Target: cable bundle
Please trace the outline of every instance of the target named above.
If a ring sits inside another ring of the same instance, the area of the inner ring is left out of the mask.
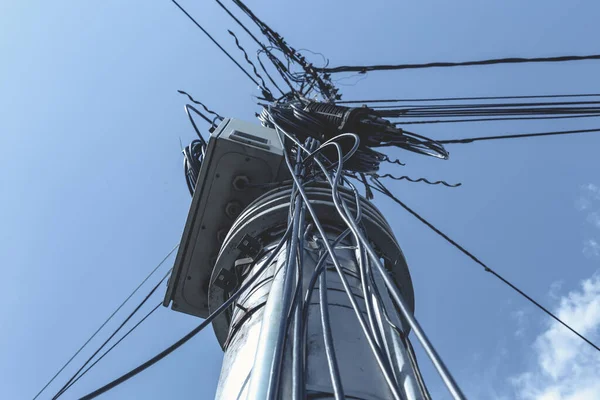
[[[385,154],[374,150],[373,147],[397,147],[421,154],[444,159],[448,159],[448,153],[440,143],[417,134],[400,129],[381,117],[375,110],[366,107],[354,108],[319,102],[309,101],[305,99],[300,99],[285,103],[278,103],[266,106],[259,117],[263,125],[272,128],[276,125],[271,122],[270,118],[283,129],[293,134],[300,140],[305,140],[310,137],[323,141],[329,140],[348,132],[356,134],[360,140],[357,151],[348,161],[345,165],[347,171],[363,173],[373,173],[377,171],[380,163],[388,158]],[[328,159],[334,155],[329,149],[323,153]],[[342,147],[346,152],[349,148],[348,144],[341,142]]]
[[[186,179],[186,183],[191,195],[194,193],[205,151],[205,144],[199,140],[195,139],[188,146],[183,149],[184,159],[184,170]]]

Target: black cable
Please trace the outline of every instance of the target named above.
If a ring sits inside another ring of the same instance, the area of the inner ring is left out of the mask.
[[[410,121],[401,121],[392,123],[396,126],[406,125],[413,124],[424,124],[447,123],[457,123],[480,122],[514,121],[515,120],[541,120],[560,119],[583,118],[600,117],[600,114],[590,114],[586,115],[578,115],[556,116],[530,117],[517,117],[497,118],[465,119],[443,120],[432,120]]]
[[[258,52],[257,54],[257,60],[263,71],[269,80],[273,85],[281,94],[283,96],[285,96],[285,92],[279,87],[273,78],[266,69],[260,58]]]
[[[203,107],[205,111],[212,115],[216,116],[220,121],[224,120],[224,118],[216,112],[211,110],[205,105],[201,102],[194,99],[191,95],[186,92],[182,90],[177,90],[178,93],[185,95],[189,98],[190,101]]]
[[[170,354],[188,341],[207,326],[233,303],[241,293],[248,289],[261,274],[271,263],[275,256],[289,237],[291,232],[289,225],[281,240],[269,258],[257,272],[228,299],[211,314],[198,326],[191,331],[182,338],[155,356],[140,365],[100,388],[82,397],[80,400],[90,400],[108,391],[131,378],[155,364]],[[257,260],[261,258],[257,257]]]
[[[400,105],[394,104],[389,104],[370,106],[371,109],[396,109],[413,111],[414,110],[429,110],[470,109],[468,108],[483,109],[488,108],[493,109],[501,107],[537,107],[560,106],[581,106],[596,105],[600,104],[600,100],[586,101],[579,100],[577,101],[540,101],[491,103],[471,103],[449,104],[404,104]]]
[[[108,349],[93,363],[85,370],[72,382],[66,387],[64,393],[98,363],[102,359],[116,347],[140,325],[161,306],[163,302],[160,302],[152,309],[139,321],[128,331],[114,344]]]
[[[240,0],[232,0],[258,27],[267,38],[274,48],[281,51],[287,59],[292,61],[301,67],[304,71],[304,75],[298,78],[299,75],[293,74],[289,74],[292,79],[299,83],[303,81],[309,80],[316,84],[322,96],[330,100],[339,99],[338,89],[334,87],[330,80],[329,74],[324,74],[319,77],[318,69],[314,68],[312,64],[308,63],[305,57],[287,44],[283,37],[276,32],[260,19]],[[273,60],[274,56],[270,53],[267,53],[277,68],[277,63]]]
[[[145,297],[136,307],[102,344],[83,364],[77,371],[57,393],[53,396],[52,400],[56,400],[66,391],[68,387],[71,383],[77,376],[90,362],[124,326],[139,310],[155,292],[169,275],[171,272],[171,268],[163,277],[151,290]]]
[[[173,248],[158,264],[127,297],[111,314],[100,326],[86,341],[54,375],[35,396],[33,400],[37,399],[37,398],[57,377],[87,345],[102,329],[131,298],[141,287],[163,264],[169,257],[179,246],[177,243]]]
[[[503,58],[474,61],[456,62],[437,62],[418,64],[382,65],[358,66],[346,66],[323,68],[315,68],[318,72],[325,73],[356,72],[365,73],[369,71],[394,70],[413,69],[439,67],[474,66],[479,65],[506,64],[544,62],[560,62],[586,60],[600,60],[600,55],[594,54],[595,55],[573,56],[539,57],[537,58]]]
[[[512,99],[522,99],[545,98],[561,98],[584,97],[600,97],[600,94],[569,94],[565,95],[533,95],[511,96],[501,96],[467,97],[457,97],[435,98],[392,99],[355,100],[341,101],[336,101],[336,104],[355,104],[378,103],[407,102],[431,102],[454,101],[479,100],[489,100]]]
[[[274,57],[264,44],[258,40],[254,34],[232,13],[220,0],[215,0],[226,12],[251,38],[260,46],[262,50]],[[259,57],[258,59],[259,63],[265,73],[269,79],[273,84],[277,90],[283,94],[284,93],[278,86],[271,77],[266,70]],[[277,68],[277,65],[274,66]]]
[[[250,59],[247,53],[244,48],[240,43],[235,33],[228,29],[228,33],[234,38],[237,48],[242,52],[244,57],[246,61],[251,67],[253,71],[255,76],[259,79],[261,84],[259,86],[262,92],[264,98],[268,101],[273,101],[274,97],[272,93],[266,85],[265,81],[259,73],[254,64]]]
[[[407,164],[400,162],[400,160],[399,159],[391,160],[388,155],[384,155],[381,160],[392,164],[396,164],[401,166],[405,166]]]
[[[250,80],[258,86],[260,86],[258,82],[233,58],[205,29],[181,6],[177,2],[176,0],[170,0],[199,28],[226,56],[250,79]]]
[[[438,143],[445,144],[459,144],[470,143],[478,141],[494,140],[519,138],[538,137],[548,136],[563,135],[576,134],[583,133],[600,132],[600,129],[587,129],[583,130],[557,131],[551,132],[533,133],[492,136],[469,138],[458,139],[438,140]]]
[[[203,140],[203,144],[206,144],[206,142],[199,130],[194,120],[189,111],[191,110],[193,111],[212,126],[214,126],[212,121],[197,109],[193,106],[189,104],[185,104],[184,108],[189,119],[192,124],[197,135],[202,142]]]
[[[407,176],[394,176],[388,173],[383,175],[373,174],[370,175],[376,178],[389,178],[395,180],[406,180],[413,183],[418,183],[422,182],[431,185],[437,185],[441,184],[447,187],[453,188],[458,187],[462,185],[461,183],[451,184],[441,180],[432,182],[426,179],[427,178],[422,178],[414,179]]]
[[[388,108],[387,105],[385,109],[377,108],[375,112],[379,117],[386,118],[416,118],[421,117],[425,118],[442,117],[479,117],[522,116],[545,115],[568,115],[591,114],[596,115],[600,114],[599,102],[562,102],[558,103],[536,103],[480,104],[448,105],[437,105],[415,106],[400,108]],[[580,106],[585,103],[585,105],[591,104],[596,105],[592,107]]]
[[[577,331],[559,318],[553,313],[532,298],[520,289],[496,272],[463,247],[449,237],[429,222],[416,212],[410,208],[395,196],[376,178],[372,178],[378,187],[372,185],[372,188],[384,194],[394,201],[416,218],[464,254],[482,267],[483,267],[485,271],[490,273],[537,307],[553,319],[568,329],[595,349],[600,351],[600,347],[599,347]]]

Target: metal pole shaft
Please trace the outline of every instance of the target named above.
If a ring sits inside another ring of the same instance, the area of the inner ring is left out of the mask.
[[[237,269],[241,280],[236,283],[242,286],[247,279],[256,280],[241,296],[229,314],[215,323],[215,332],[225,352],[216,399],[292,399],[317,397],[323,399],[347,398],[421,400],[429,398],[421,383],[417,363],[412,361],[408,347],[406,319],[399,315],[385,278],[374,264],[365,245],[350,233],[336,211],[330,193],[321,186],[306,185],[277,189],[250,207],[228,235],[229,241],[236,243],[246,234],[260,238],[264,249],[252,264],[235,251],[222,250],[216,268]],[[399,283],[396,289],[412,303],[412,287],[405,264],[398,246],[383,216],[366,200],[360,199],[365,233],[379,250],[396,261],[393,267]],[[280,241],[281,229],[287,222],[290,235],[286,243],[273,254],[268,252]],[[310,227],[305,232],[300,228],[305,218]],[[348,188],[343,194],[350,201]],[[306,207],[306,217],[302,211],[301,203]],[[327,270],[327,278],[320,274]]]
[[[283,309],[284,277],[282,273],[286,259],[286,250],[282,248],[276,262],[269,267],[264,277],[257,280],[258,287],[249,290],[250,296],[246,296],[240,305],[247,311],[238,308],[237,313],[253,313],[236,332],[226,350],[217,396],[218,400],[233,399],[265,399],[269,378],[268,369],[271,364],[280,320],[287,317]],[[345,395],[358,398],[379,399],[390,399],[391,394],[352,310],[338,275],[331,271],[327,278],[327,291],[329,314],[333,340]],[[309,310],[306,327],[306,351],[304,385],[305,396],[316,395],[323,399],[334,399],[334,392],[329,373],[323,338],[317,286],[308,305]],[[406,400],[423,400],[404,350],[390,345],[391,351],[401,369],[397,372],[399,388]],[[362,296],[356,253],[348,240],[333,248],[346,273],[353,295]],[[287,345],[281,359],[282,364],[279,389],[277,399],[292,399],[292,356],[293,346]],[[303,286],[307,287],[319,257],[319,253],[315,246],[314,250],[304,249]],[[379,327],[386,338],[398,335],[391,326],[381,323]],[[360,296],[358,302],[366,317],[366,305]],[[289,345],[294,335],[291,329],[286,338]],[[265,299],[267,303],[256,311],[251,311]],[[251,387],[253,379],[257,382],[258,391]],[[332,234],[328,237],[331,241],[337,235]],[[385,301],[391,305],[391,297]],[[270,279],[266,284],[260,282]],[[263,265],[258,263],[256,269]]]

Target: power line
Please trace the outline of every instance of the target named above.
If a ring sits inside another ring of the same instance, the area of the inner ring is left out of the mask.
[[[224,120],[224,119],[221,115],[216,112],[209,109],[206,105],[199,101],[194,99],[190,94],[182,90],[177,90],[178,93],[185,95],[189,98],[190,101],[203,107],[204,110],[210,114],[216,116],[220,121]],[[206,120],[210,122],[208,118],[203,116]]]
[[[524,103],[502,104],[476,104],[454,105],[436,105],[416,106],[397,108],[388,108],[388,106],[376,107],[370,108],[376,110],[377,115],[383,118],[433,118],[444,117],[448,118],[459,117],[492,117],[497,118],[505,116],[527,116],[542,115],[546,116],[567,115],[600,115],[600,102],[561,102],[559,103]]]
[[[527,63],[546,62],[561,62],[587,60],[600,60],[600,55],[594,54],[595,55],[574,56],[576,55],[568,56],[544,57],[534,58],[503,58],[474,61],[454,62],[435,62],[419,64],[380,65],[358,66],[343,66],[337,67],[315,68],[316,71],[323,73],[358,72],[363,73],[370,71],[395,70],[414,69],[441,67],[471,66],[482,65],[505,64]]]
[[[429,120],[407,121],[401,121],[392,123],[397,126],[403,125],[418,124],[454,123],[486,122],[510,121],[519,120],[541,120],[562,119],[585,118],[600,117],[600,114],[585,114],[583,115],[576,115],[554,116],[528,117],[506,117],[484,118],[455,119],[439,120]]]
[[[114,331],[102,344],[83,364],[71,378],[67,382],[55,395],[52,400],[55,400],[61,396],[66,391],[68,387],[77,376],[85,367],[106,345],[141,308],[160,286],[164,281],[171,273],[172,269],[170,269],[163,277],[151,290],[145,297],[136,307]]]
[[[258,86],[260,85],[239,63],[217,42],[196,20],[175,0],[170,0],[199,28],[228,58],[250,79],[250,80]]]
[[[111,314],[90,337],[86,341],[54,375],[35,396],[33,400],[37,399],[42,392],[54,381],[57,377],[72,361],[100,331],[131,298],[141,287],[162,265],[168,258],[179,246],[178,243],[143,280]]]
[[[410,208],[394,195],[376,178],[371,178],[378,186],[372,186],[372,188],[384,194],[394,201],[444,239],[475,262],[484,268],[485,271],[490,273],[500,280],[529,301],[553,319],[568,329],[595,349],[600,351],[600,347],[599,347],[566,323],[564,322],[553,313],[532,298],[520,289],[496,272],[459,244],[453,240],[416,212]]]
[[[270,264],[289,237],[291,232],[290,226],[289,226],[279,243],[268,258],[254,275],[211,314],[199,325],[179,340],[155,356],[140,365],[100,388],[82,397],[80,400],[90,400],[110,390],[145,370],[163,359],[188,341],[201,331],[232,304],[236,301],[240,294],[247,290]],[[256,259],[260,260],[260,254]]]
[[[273,58],[276,58],[267,47],[261,42],[258,39],[233,13],[219,0],[216,0],[220,7],[224,9],[229,16],[260,46],[262,50],[266,52],[269,56],[270,61],[274,63],[274,65],[277,69],[277,65],[275,65]],[[259,63],[263,69],[269,80],[272,82],[276,89],[280,91],[283,96],[284,93],[278,86],[271,77],[266,70],[259,57],[257,57]],[[256,74],[258,74],[255,69]]]
[[[425,178],[414,179],[407,176],[395,176],[391,174],[387,173],[383,175],[373,174],[370,175],[376,178],[388,178],[399,181],[402,180],[406,180],[413,183],[418,183],[422,182],[431,185],[438,185],[440,184],[452,188],[458,187],[462,185],[461,183],[451,184],[447,182],[441,180],[432,182]]]
[[[516,99],[552,98],[562,98],[585,97],[600,97],[600,94],[567,94],[565,95],[555,94],[549,95],[531,95],[509,96],[490,96],[468,97],[456,97],[434,98],[424,98],[402,99],[382,99],[362,100],[358,100],[336,101],[336,104],[351,104],[374,103],[410,102],[431,102],[454,101],[481,100],[493,100]]]
[[[505,135],[480,137],[457,139],[441,140],[436,141],[442,144],[461,144],[470,143],[478,141],[496,140],[505,139],[536,137],[548,136],[576,134],[583,133],[600,132],[600,129],[588,129],[584,130],[579,130],[561,131],[547,132],[537,133],[519,134]]]
[[[160,302],[152,309],[139,321],[114,344],[108,349],[93,363],[85,370],[72,382],[66,387],[63,393],[76,383],[80,379],[100,361],[116,347],[140,325],[159,308],[163,304]]]
[[[593,100],[561,101],[549,101],[505,102],[498,103],[476,102],[454,104],[405,104],[399,105],[390,104],[371,106],[372,109],[390,109],[394,110],[421,111],[454,110],[487,109],[500,109],[508,107],[547,107],[541,110],[546,110],[548,106],[554,106],[560,110],[559,106],[567,106],[596,105],[600,104],[600,99]],[[549,109],[554,110],[554,108]],[[417,103],[423,102],[414,102]]]
[[[246,61],[251,67],[253,71],[255,76],[259,79],[261,84],[260,87],[263,93],[263,97],[268,101],[272,101],[275,100],[274,96],[270,90],[267,86],[265,81],[259,73],[256,67],[249,57],[244,47],[240,44],[239,40],[233,31],[229,30],[228,29],[228,33],[234,38],[237,48],[242,52],[244,57]]]

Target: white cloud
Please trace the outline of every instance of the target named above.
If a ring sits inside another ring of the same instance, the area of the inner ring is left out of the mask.
[[[527,314],[526,310],[522,309],[521,309],[511,313],[511,317],[515,319],[516,321],[517,328],[515,332],[515,337],[523,337],[526,328],[527,322]]]
[[[600,200],[600,188],[599,186],[592,183],[590,183],[586,185],[585,184],[583,188],[589,193],[597,199]]]
[[[550,286],[549,293],[550,298],[555,299],[559,299],[560,295],[559,295],[564,283],[565,282],[561,280],[553,282]]]
[[[600,243],[599,243],[594,239],[588,239],[584,241],[584,243],[583,252],[586,257],[595,258],[600,257]]]
[[[580,197],[576,200],[575,204],[576,208],[580,211],[584,211],[590,208],[592,204],[592,203],[588,198],[584,197]]]
[[[536,339],[534,343],[535,362],[531,370],[522,373],[510,379],[520,400],[600,400],[600,353],[594,349],[560,324],[553,322]],[[562,297],[555,312],[557,316],[583,335],[597,343],[600,338],[600,272],[588,279],[583,281],[580,290],[575,290]]]
[[[581,193],[576,202],[576,207],[581,211],[586,211],[586,221],[591,225],[600,230],[600,186],[590,183],[581,187]],[[586,257],[593,258],[600,258],[600,244],[594,233],[592,237],[584,241],[583,252]]]
[[[600,213],[597,211],[593,211],[588,214],[586,219],[588,223],[592,224],[593,225],[598,228],[600,228]]]
[[[592,203],[596,200],[600,200],[600,187],[592,183],[587,184],[581,187],[583,193],[579,197],[576,201],[576,207],[581,211],[587,210],[592,207]]]

